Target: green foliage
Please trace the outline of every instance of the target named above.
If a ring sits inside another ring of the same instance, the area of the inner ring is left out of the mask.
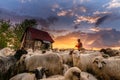
[[[25,19],[21,24],[16,24],[14,27],[13,33],[15,34],[14,39],[15,39],[14,46],[15,49],[19,48],[21,43],[21,39],[26,29],[26,28],[31,27],[35,27],[35,25],[37,25],[37,24],[36,20],[32,19],[28,20],[29,19]]]
[[[3,47],[8,47],[8,43],[10,47],[11,44],[12,46],[11,47],[15,49],[16,49],[20,48],[21,40],[23,34],[27,27],[35,27],[36,23],[37,23],[36,20],[32,19],[28,20],[29,19],[25,19],[22,23],[18,24],[14,25],[16,26],[11,26],[10,21],[0,20],[0,49],[5,48]]]
[[[8,37],[6,36],[10,34],[7,32],[9,32],[10,22],[11,21],[7,21],[1,20],[0,23],[0,49],[6,47],[7,47],[7,42],[9,41],[9,37],[8,39],[9,35]]]

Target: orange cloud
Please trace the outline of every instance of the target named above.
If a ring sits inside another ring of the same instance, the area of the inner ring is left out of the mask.
[[[102,48],[106,48],[110,47],[108,48],[113,48],[117,49],[120,48],[120,35],[119,37],[120,31],[116,31],[115,29],[108,29],[110,30],[106,29],[104,30],[100,29],[102,30],[92,33],[83,33],[79,31],[69,33],[63,36],[60,36],[54,39],[55,41],[54,45],[53,43],[53,48],[75,48],[76,42],[77,44],[77,39],[80,38],[82,43],[83,43],[83,47],[87,49],[92,49],[97,50]]]
[[[74,48],[76,43],[77,38],[73,37],[62,37],[64,38],[59,38],[55,39],[55,43],[53,45],[54,48]]]

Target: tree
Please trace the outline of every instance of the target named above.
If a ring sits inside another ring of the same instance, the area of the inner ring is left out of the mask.
[[[16,49],[20,48],[21,40],[22,37],[25,31],[28,27],[37,27],[34,25],[37,25],[37,21],[34,19],[29,19],[31,20],[26,19],[20,24],[16,24],[14,27],[13,34],[14,32],[14,40],[15,38],[14,43],[14,48]]]
[[[6,21],[4,20],[0,20],[0,49],[7,47],[11,47],[15,49],[16,49],[20,48],[21,40],[23,34],[27,27],[36,27],[34,26],[38,24],[37,23],[36,20],[32,19],[28,20],[29,19],[25,19],[22,23],[18,24],[17,24],[13,26],[10,24],[10,20]]]
[[[9,33],[11,32],[9,31],[10,25],[10,21],[8,21],[0,20],[0,49],[5,48],[3,47],[7,47],[8,42],[10,37],[11,37]],[[9,35],[9,36],[8,37],[8,35]]]

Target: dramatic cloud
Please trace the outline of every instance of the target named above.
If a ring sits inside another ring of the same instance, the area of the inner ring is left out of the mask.
[[[103,16],[97,19],[96,23],[95,24],[96,28],[97,27],[109,17],[109,15],[104,15],[106,16]]]
[[[96,11],[92,13],[95,15],[107,15],[112,13],[113,12],[103,11],[105,12]]]
[[[79,23],[84,22],[91,23],[91,24],[96,22],[100,17],[96,17],[84,16],[77,16],[76,20],[73,22],[76,24],[81,24]]]
[[[9,20],[13,23],[11,24],[14,24],[22,21],[27,18],[28,19],[31,17],[21,16],[14,12],[12,12],[6,9],[0,8],[0,19]]]
[[[105,28],[95,27],[91,27],[89,30],[93,32],[98,32],[104,30],[108,31],[113,29],[111,28]]]
[[[83,35],[87,35],[79,31],[75,31],[77,32],[71,32],[65,35],[61,36],[58,37],[54,39],[55,41],[55,43],[53,45],[54,48],[74,48],[76,43],[77,38],[80,38],[81,35],[82,39],[83,40],[85,36]]]
[[[107,5],[106,4],[107,8],[119,8],[120,6],[120,0],[111,0]]]
[[[64,10],[61,11],[56,14],[59,16],[73,16],[74,14],[74,12],[73,11],[69,9],[68,11]]]
[[[49,28],[50,25],[56,23],[54,22],[58,21],[58,18],[54,16],[51,16],[45,19],[43,18],[38,18],[36,19],[39,25],[40,24],[42,28],[42,29],[47,28]]]
[[[94,32],[97,32],[101,30],[101,28],[97,27],[93,27],[88,30],[90,30]]]
[[[82,13],[86,13],[87,12],[87,8],[84,6],[72,6],[68,9],[64,9],[59,7],[59,9],[56,4],[57,9],[58,9],[60,10],[56,12],[58,16],[75,16],[81,13],[82,15]],[[54,11],[55,11],[55,8],[51,9]]]
[[[70,33],[63,36],[60,36],[55,39],[55,40],[54,47],[58,47],[62,48],[63,45],[69,48],[74,48],[76,43],[76,41],[79,37],[81,39],[83,44],[84,48],[90,48],[88,49],[96,48],[100,48],[115,47],[119,47],[120,45],[120,35],[119,37],[120,31],[116,31],[115,29],[102,29],[98,31],[93,33],[83,33],[79,31],[73,32]],[[61,45],[61,46],[55,46],[56,45]]]

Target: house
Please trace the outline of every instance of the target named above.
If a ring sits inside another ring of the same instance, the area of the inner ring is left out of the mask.
[[[30,27],[28,27],[25,31],[22,37],[21,42],[21,47],[25,48],[26,49],[30,48],[34,50],[33,51],[37,49],[42,50],[51,49],[52,48],[52,44],[54,41],[49,34],[50,33],[40,30]]]

